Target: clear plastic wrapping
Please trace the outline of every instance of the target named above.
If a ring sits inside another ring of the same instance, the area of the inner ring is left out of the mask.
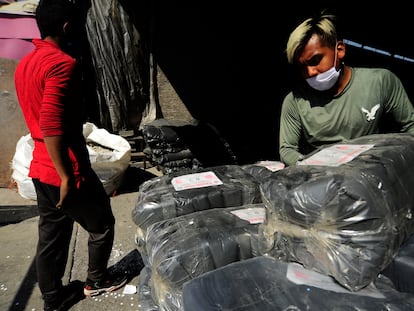
[[[400,249],[397,254],[393,260],[387,267],[384,271],[380,272],[391,279],[393,283],[398,291],[403,292],[414,294],[414,235],[411,235],[411,237],[401,245]]]
[[[148,256],[148,266],[151,270],[151,276],[148,282],[153,301],[163,310],[182,310],[182,287],[185,282],[203,274],[233,262],[247,259],[258,255],[258,224],[263,221],[265,216],[263,203],[245,205],[240,207],[231,207],[206,210],[158,222],[148,228],[146,240],[146,245]]]
[[[350,311],[373,310],[409,311],[414,309],[414,295],[399,292],[394,289],[391,282],[385,277],[377,277],[369,288],[356,292],[349,291],[337,284],[334,279],[313,271],[301,268],[298,264],[282,262],[274,258],[261,256],[242,261],[236,262],[206,273],[185,283],[183,287],[183,311],[207,311],[226,310],[249,311],[322,310],[346,310]]]
[[[267,209],[267,219],[260,229],[260,252],[282,260],[298,262],[309,268],[334,277],[342,285],[350,290],[356,291],[366,286],[374,280],[379,272],[391,262],[401,245],[413,231],[414,227],[412,212],[414,205],[414,176],[412,168],[414,161],[414,136],[409,134],[379,134],[363,137],[347,142],[347,144],[365,144],[374,146],[356,157],[351,161],[335,167],[319,165],[303,165],[293,166],[274,173],[261,182],[264,203]]]
[[[181,171],[153,178],[144,182],[140,187],[139,194],[136,204],[132,212],[132,218],[134,222],[138,227],[136,241],[140,251],[145,255],[145,243],[144,239],[148,227],[157,222],[166,219],[170,219],[175,217],[213,208],[232,207],[261,202],[261,197],[259,184],[252,175],[249,174],[237,165],[225,165],[221,166]],[[217,179],[214,179],[222,184],[213,184],[199,187],[201,182],[197,184],[197,180],[205,173],[213,173]],[[189,181],[187,189],[175,190],[173,183],[177,178],[190,180],[195,179],[196,181],[192,185]]]

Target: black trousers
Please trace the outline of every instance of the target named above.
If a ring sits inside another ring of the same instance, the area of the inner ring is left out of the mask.
[[[110,200],[101,182],[95,173],[89,179],[81,185],[80,189],[73,193],[61,209],[56,208],[60,193],[60,188],[40,182],[37,178],[33,180],[37,195],[37,201],[39,212],[38,235],[38,242],[36,256],[36,265],[39,288],[44,298],[56,296],[62,286],[62,280],[68,258],[68,253],[74,222],[76,222],[89,233],[88,246],[88,252],[89,256],[87,278],[93,281],[98,281],[105,277],[107,270],[107,266],[113,245],[115,220],[111,209]]]

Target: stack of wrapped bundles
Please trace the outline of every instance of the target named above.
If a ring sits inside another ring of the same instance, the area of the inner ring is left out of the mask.
[[[289,263],[265,256],[260,256],[229,264],[201,275],[185,283],[183,287],[183,311],[208,311],[225,310],[260,311],[305,310],[382,310],[405,311],[414,310],[414,295],[396,291],[389,279],[383,276],[376,277],[370,285],[360,291],[352,292],[339,285],[332,277],[307,269],[296,263]]]
[[[152,165],[157,167],[165,174],[167,174],[185,169],[195,169],[201,167],[217,166],[227,164],[236,164],[236,158],[228,143],[218,132],[212,125],[197,120],[187,121],[163,119],[156,119],[150,123],[146,124],[142,131],[143,136],[146,146],[144,153]]]
[[[178,311],[182,309],[182,288],[184,283],[207,272],[237,261],[248,259],[258,255],[258,225],[264,221],[265,211],[263,204],[259,203],[236,207],[220,208],[205,210],[158,222],[150,226],[147,234],[146,245],[148,256],[148,265],[146,265],[146,283],[142,285],[145,292],[141,292],[140,302],[146,301],[143,305],[149,306],[156,305],[162,310]]]
[[[380,134],[367,136],[352,140],[344,144],[338,144],[323,148],[308,157],[299,165],[289,167],[273,173],[261,182],[262,198],[267,210],[265,223],[260,227],[259,248],[262,255],[266,254],[284,261],[301,263],[305,267],[333,277],[344,287],[352,291],[357,291],[369,285],[385,267],[393,260],[401,245],[413,233],[414,183],[414,136],[409,134]]]
[[[202,166],[185,144],[183,140],[177,133],[177,128],[193,127],[193,124],[178,120],[158,119],[146,125],[145,125],[142,131],[143,136],[146,146],[144,153],[152,165],[160,168],[163,172],[165,174],[185,168],[197,168]]]
[[[156,222],[177,217],[199,211],[215,208],[234,207],[248,204],[261,203],[261,196],[259,184],[254,177],[237,165],[224,165],[207,168],[200,168],[189,171],[184,170],[166,175],[155,177],[142,183],[139,189],[137,202],[132,212],[132,216],[133,222],[137,225],[136,238],[137,248],[145,259],[146,255],[145,241],[148,227]]]

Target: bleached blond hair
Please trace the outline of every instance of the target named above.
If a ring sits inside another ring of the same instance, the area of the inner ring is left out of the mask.
[[[335,47],[337,40],[337,31],[334,23],[335,19],[335,15],[325,14],[321,14],[320,16],[308,18],[296,27],[291,33],[287,42],[286,53],[288,62],[291,64],[295,63],[297,59],[312,36],[312,35],[317,34],[320,38],[322,43],[327,46],[331,47]]]

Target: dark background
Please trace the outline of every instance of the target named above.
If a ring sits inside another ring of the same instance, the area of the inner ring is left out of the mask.
[[[359,3],[326,1],[300,3],[296,1],[286,3],[267,1],[241,2],[237,1],[169,1],[156,0],[138,4],[130,2],[127,9],[136,15],[137,25],[143,35],[147,34],[147,41],[156,61],[193,117],[213,124],[230,144],[241,164],[266,159],[278,159],[278,126],[281,103],[293,80],[292,73],[287,63],[284,51],[289,34],[300,21],[323,10],[337,15],[340,28],[344,38],[369,46],[414,59],[414,54],[411,41],[413,19],[407,6],[400,6],[396,1],[380,7],[376,2],[359,1]],[[352,66],[383,67],[391,69],[400,77],[412,100],[414,95],[412,74],[414,63],[400,60],[348,45],[345,63]]]

